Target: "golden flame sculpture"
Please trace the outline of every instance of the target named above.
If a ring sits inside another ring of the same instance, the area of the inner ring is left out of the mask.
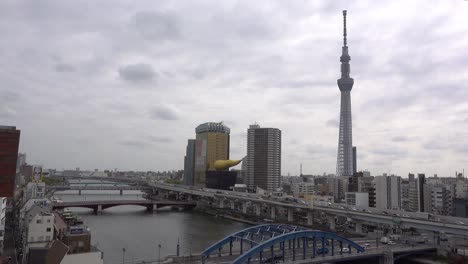
[[[214,164],[214,168],[217,170],[224,170],[239,164],[242,160],[216,160]]]

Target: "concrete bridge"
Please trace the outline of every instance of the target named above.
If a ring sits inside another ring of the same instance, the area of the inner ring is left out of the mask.
[[[140,186],[118,185],[103,185],[94,184],[90,185],[72,185],[52,186],[48,186],[47,189],[49,190],[56,191],[60,191],[77,190],[79,195],[81,195],[83,190],[116,190],[120,191],[120,195],[123,195],[123,191],[126,190],[132,190],[151,191],[152,189],[151,187],[145,186]]]
[[[196,203],[188,201],[180,201],[160,200],[156,201],[146,200],[104,200],[100,201],[83,201],[65,202],[53,203],[53,209],[62,209],[72,207],[77,207],[93,209],[96,214],[97,214],[108,208],[124,205],[132,205],[143,206],[149,211],[157,210],[157,209],[165,207],[172,207],[184,209],[190,209],[195,207]]]

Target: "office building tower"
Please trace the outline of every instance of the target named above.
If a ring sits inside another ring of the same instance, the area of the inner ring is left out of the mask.
[[[417,185],[418,196],[419,212],[425,212],[424,201],[424,192],[425,178],[425,174],[418,174]]]
[[[247,185],[250,190],[254,190],[258,187],[269,191],[273,191],[281,186],[281,131],[276,128],[262,128],[256,124],[250,126],[248,130],[247,143]]]
[[[410,182],[415,181],[415,175],[411,173],[408,174],[408,179]]]
[[[17,168],[18,151],[20,138],[20,130],[18,130],[13,126],[0,126],[0,197],[13,197],[14,193],[15,185],[15,179]]]
[[[195,185],[204,187],[206,182],[206,171],[215,171],[214,164],[216,160],[229,160],[230,129],[222,123],[218,123],[208,122],[209,123],[204,123],[196,127],[196,134],[195,157],[195,177],[194,181]]]
[[[19,171],[21,166],[25,165],[26,163],[26,154],[24,153],[19,153],[18,155],[16,169],[18,173]]]
[[[194,139],[189,139],[188,142],[186,149],[186,154],[184,160],[184,184],[189,186],[193,186],[194,184],[195,163],[195,150],[196,140]]]
[[[207,145],[206,154],[206,160],[207,170],[214,170],[214,164],[216,160],[229,160],[230,129],[222,123],[214,123],[210,122],[199,125],[196,129],[196,140],[205,140]]]
[[[408,191],[409,199],[409,211],[414,212],[418,212],[419,210],[419,194],[417,180],[412,180],[414,181],[409,181]]]
[[[341,92],[340,124],[339,129],[338,151],[337,156],[336,176],[352,176],[354,171],[353,166],[352,131],[351,99],[351,92],[354,82],[354,81],[350,76],[350,65],[349,63],[351,59],[348,53],[346,25],[346,17],[347,13],[344,9],[343,14],[344,29],[343,34],[344,40],[342,50],[342,56],[340,57],[341,65],[341,78],[337,80],[337,83]]]
[[[401,184],[401,200],[402,206],[401,204],[402,209],[406,211],[410,211],[410,183],[408,179],[402,179]]]
[[[376,207],[380,209],[384,209],[399,210],[401,209],[401,177],[392,175],[390,176],[379,176],[375,177],[376,183]]]

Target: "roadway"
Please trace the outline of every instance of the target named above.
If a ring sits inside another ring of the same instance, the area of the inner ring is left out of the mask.
[[[301,203],[288,203],[270,199],[262,198],[255,194],[245,193],[240,193],[222,190],[202,189],[194,187],[159,183],[149,183],[150,186],[161,189],[206,197],[225,198],[223,199],[246,201],[273,206],[279,206],[287,208],[295,208],[307,210],[313,209],[321,211],[329,215],[346,217],[358,221],[381,224],[393,225],[397,224],[403,228],[413,228],[450,234],[454,234],[468,236],[468,225],[459,218],[453,217],[446,217],[438,216],[434,219],[422,219],[425,214],[391,210],[381,210],[373,208],[362,209],[354,208],[350,209],[341,205],[321,206],[317,204],[309,205]]]

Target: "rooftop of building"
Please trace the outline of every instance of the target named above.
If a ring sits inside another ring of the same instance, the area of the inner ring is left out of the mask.
[[[208,123],[199,124],[201,125],[197,126],[195,130],[197,134],[209,132],[221,133],[230,134],[230,128],[225,125],[221,122],[218,123],[214,122],[206,122]]]
[[[84,225],[82,220],[80,219],[75,215],[69,211],[59,212],[55,211],[57,212],[54,212],[55,217],[55,221],[54,219],[56,229],[61,229],[65,230],[65,235],[70,236],[74,236],[89,235],[90,231],[88,227]]]

